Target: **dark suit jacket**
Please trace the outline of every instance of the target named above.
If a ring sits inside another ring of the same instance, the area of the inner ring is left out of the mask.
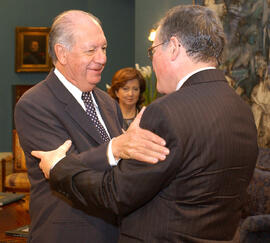
[[[116,242],[118,237],[118,229],[114,226],[116,217],[103,210],[100,213],[103,219],[91,216],[71,206],[60,194],[53,192],[50,188],[49,182],[45,179],[42,172],[39,167],[39,161],[30,155],[32,150],[50,150],[54,149],[60,145],[67,139],[71,139],[73,143],[71,150],[77,154],[90,149],[92,154],[89,162],[96,161],[93,165],[97,170],[105,170],[110,168],[106,156],[107,144],[103,144],[100,136],[82,108],[69,91],[66,89],[53,72],[51,72],[46,79],[36,85],[20,99],[16,106],[15,115],[16,128],[18,132],[21,145],[25,152],[31,188],[30,215],[31,213],[31,230],[29,240],[31,242],[43,243],[76,242],[89,242],[89,238],[94,242],[109,243]],[[121,111],[117,103],[104,92],[96,87],[93,91],[103,118],[109,132],[112,137],[119,135],[121,131],[122,118]]]
[[[51,184],[55,190],[64,192],[65,196],[77,203],[84,203],[93,212],[101,207],[105,209],[109,209],[122,217],[119,242],[123,243],[140,242],[151,243],[178,242],[229,242],[233,237],[239,221],[241,209],[246,189],[252,176],[257,156],[257,133],[251,110],[226,82],[223,72],[216,70],[205,70],[194,75],[187,80],[182,88],[177,91],[158,99],[147,108],[141,120],[141,127],[149,129],[166,139],[170,154],[164,162],[153,165],[131,160],[121,161],[118,166],[109,171],[102,172],[98,171],[90,164],[90,160],[85,156],[83,161],[77,154],[68,156],[58,163],[51,172]]]

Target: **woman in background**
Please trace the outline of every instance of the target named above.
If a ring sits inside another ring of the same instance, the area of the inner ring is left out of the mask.
[[[122,129],[126,130],[134,119],[139,111],[144,100],[143,93],[145,91],[145,87],[146,83],[143,77],[139,71],[131,67],[126,67],[128,68],[123,68],[117,71],[114,75],[112,79],[111,86],[108,90],[109,95],[113,98],[117,100],[119,104],[124,118]]]

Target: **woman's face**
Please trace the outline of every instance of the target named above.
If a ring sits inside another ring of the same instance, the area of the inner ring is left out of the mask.
[[[133,79],[126,82],[126,83],[122,88],[121,86],[117,92],[116,90],[116,96],[118,97],[120,106],[121,105],[130,106],[136,106],[136,104],[138,101],[140,93],[140,89],[139,82],[137,79]]]

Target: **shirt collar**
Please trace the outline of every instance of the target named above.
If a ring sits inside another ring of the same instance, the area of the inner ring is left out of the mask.
[[[179,90],[183,85],[190,77],[196,73],[198,73],[198,72],[210,69],[217,69],[214,67],[204,67],[206,68],[201,68],[194,71],[190,73],[180,80],[177,85],[176,90]]]
[[[81,99],[82,93],[82,91],[77,87],[65,78],[63,74],[56,68],[54,70],[55,75],[57,76],[60,81],[68,90],[74,97],[83,108],[85,109],[85,106],[83,100]],[[92,91],[90,93],[92,97],[93,102],[95,107],[98,107],[94,97]]]

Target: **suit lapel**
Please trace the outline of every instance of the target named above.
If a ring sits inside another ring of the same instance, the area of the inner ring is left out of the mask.
[[[99,133],[84,110],[81,106],[73,96],[64,86],[59,80],[52,70],[46,80],[47,84],[54,95],[55,97],[63,103],[63,109],[65,109],[68,116],[70,116],[75,123],[80,127],[93,139],[99,144],[103,143],[103,141]]]

